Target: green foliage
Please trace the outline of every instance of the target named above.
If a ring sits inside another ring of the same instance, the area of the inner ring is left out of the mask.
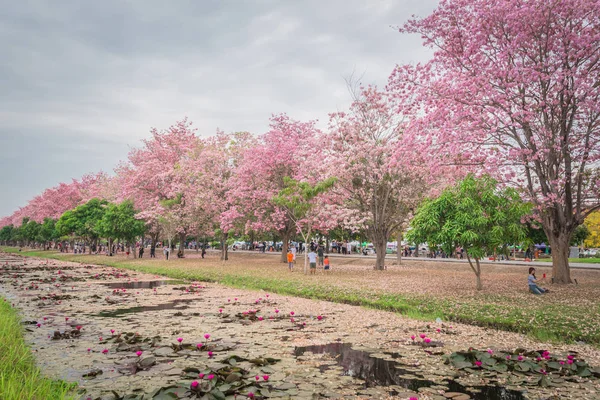
[[[337,179],[332,177],[316,183],[314,185],[305,181],[298,181],[286,176],[284,179],[284,188],[273,198],[273,202],[278,206],[284,208],[292,218],[296,222],[306,218],[315,205],[312,201],[319,195],[328,191],[335,183]]]
[[[0,230],[0,241],[5,242],[13,241],[15,240],[16,232],[15,227],[12,225],[8,225],[3,227]]]
[[[588,227],[584,224],[577,226],[574,231],[572,235],[570,244],[573,246],[577,246],[582,244],[591,234],[591,233]]]
[[[449,254],[458,246],[463,247],[468,254],[476,259],[480,259],[508,243],[517,243],[525,238],[525,231],[520,219],[530,212],[530,206],[522,201],[516,191],[509,188],[501,190],[497,188],[497,182],[488,176],[478,179],[470,175],[455,186],[444,190],[438,198],[425,201],[417,211],[407,235],[408,240],[417,243],[427,242],[431,247],[440,246]]]
[[[106,207],[108,203],[106,200],[101,200],[94,198],[72,210],[66,211],[59,219],[56,224],[57,233],[61,236],[68,236],[72,235],[83,238],[86,240],[91,241],[100,237],[97,227],[105,212]]]
[[[23,328],[17,313],[5,299],[0,298],[0,399],[41,399],[58,400],[74,398],[68,394],[74,386],[61,382],[53,381],[43,377],[35,364],[35,360],[31,351],[27,346],[22,336]]]
[[[144,221],[135,218],[137,212],[134,208],[132,202],[127,200],[119,204],[109,203],[102,217],[97,223],[96,228],[100,236],[113,239],[121,239],[129,241],[133,241],[138,236],[143,234],[145,225]]]
[[[42,224],[41,224],[38,236],[38,240],[41,242],[48,242],[57,239],[59,236],[56,230],[56,220],[49,218],[45,218]]]

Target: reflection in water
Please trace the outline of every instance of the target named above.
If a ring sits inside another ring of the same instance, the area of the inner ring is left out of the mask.
[[[99,283],[102,285],[114,289],[151,289],[157,287],[162,286],[166,284],[166,280],[155,280],[157,281],[129,282],[113,282]]]
[[[115,309],[117,310],[103,311],[93,315],[95,316],[109,318],[119,318],[125,315],[135,313],[155,311],[166,310],[181,310],[189,308],[186,305],[184,305],[197,300],[195,299],[177,299],[170,302],[151,306],[139,306],[127,308]]]
[[[364,380],[366,387],[396,385],[416,392],[420,388],[436,385],[448,386],[448,392],[456,392],[469,394],[473,400],[525,400],[521,392],[495,386],[488,386],[466,387],[453,380],[447,380],[443,382],[436,382],[426,379],[421,375],[399,367],[398,363],[394,360],[386,360],[372,356],[369,352],[352,349],[352,345],[348,343],[329,343],[331,344],[300,347],[295,348],[295,355],[300,356],[307,352],[315,354],[328,354],[334,357],[337,364],[343,368],[343,374]],[[329,366],[320,366],[320,371],[325,371]]]

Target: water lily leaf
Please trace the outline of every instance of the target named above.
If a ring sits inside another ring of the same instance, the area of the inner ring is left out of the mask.
[[[526,372],[530,370],[530,367],[528,363],[522,362],[517,362],[515,366],[515,370]]]
[[[214,389],[210,391],[210,395],[216,400],[225,400],[225,394],[219,390],[218,389]]]
[[[238,381],[242,378],[242,375],[234,372],[234,373],[229,374],[225,379],[226,384],[227,383],[230,383]]]
[[[183,372],[190,373],[200,374],[200,370],[198,368],[192,367],[187,367],[183,369]]]
[[[561,365],[557,362],[553,361],[547,363],[547,367],[550,369],[556,370],[560,370],[561,369]]]
[[[156,390],[152,393],[150,397],[153,399],[158,400],[170,400],[178,397],[177,392],[182,390],[178,386],[172,385],[160,388]]]
[[[461,369],[471,367],[474,365],[470,362],[466,361],[459,361],[452,364],[458,369]]]
[[[507,372],[508,370],[508,366],[505,364],[497,364],[492,367],[492,368],[494,371],[501,372]]]
[[[581,377],[588,377],[592,375],[592,373],[589,368],[585,368],[578,370],[577,375]]]

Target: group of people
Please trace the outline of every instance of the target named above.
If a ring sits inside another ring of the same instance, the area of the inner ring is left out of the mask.
[[[322,246],[317,245],[316,248],[311,245],[310,250],[307,255],[309,263],[310,270],[310,274],[316,274],[317,266],[321,267],[325,273],[331,272],[331,267],[330,263],[329,256],[324,254],[324,251]],[[297,251],[295,246],[293,246],[288,249],[287,257],[288,265],[289,272],[293,272],[294,267],[296,260]]]

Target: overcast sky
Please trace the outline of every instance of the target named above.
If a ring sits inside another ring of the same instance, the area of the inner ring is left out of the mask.
[[[4,3],[0,19],[0,143],[1,149],[0,216],[8,215],[44,189],[90,172],[105,171],[111,173],[118,161],[125,159],[130,148],[139,145],[140,139],[148,137],[150,127],[164,128],[187,115],[203,135],[210,135],[218,128],[228,132],[244,130],[257,134],[265,132],[270,114],[284,112],[299,120],[318,119],[325,127],[328,113],[346,107],[350,101],[343,79],[353,73],[363,76],[363,82],[384,85],[395,64],[420,62],[430,57],[419,37],[402,35],[392,28],[401,24],[413,14],[425,16],[435,7],[437,0],[302,0],[205,0],[201,1],[123,0],[83,1],[78,0],[36,1],[21,0]]]

